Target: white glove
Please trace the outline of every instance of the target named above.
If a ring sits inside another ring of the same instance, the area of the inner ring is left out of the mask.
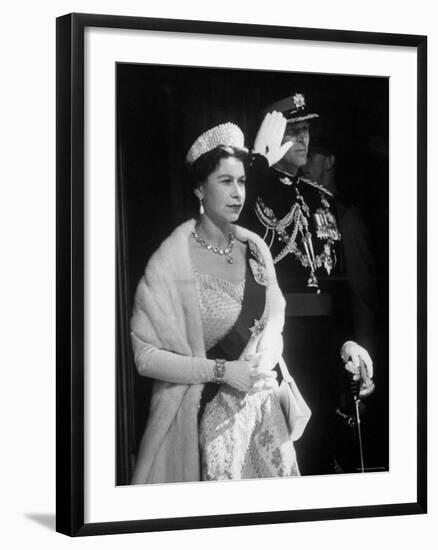
[[[361,367],[366,369],[366,376],[371,379],[373,376],[373,362],[367,350],[355,342],[353,341],[346,341],[341,348],[340,353],[342,359],[345,364],[345,369],[353,375],[353,380],[358,381],[361,377]]]
[[[275,111],[271,113],[267,113],[259,129],[255,139],[253,150],[254,152],[265,156],[270,166],[274,165],[280,161],[293,144],[293,142],[289,141],[283,144],[282,142],[287,122],[282,113]]]

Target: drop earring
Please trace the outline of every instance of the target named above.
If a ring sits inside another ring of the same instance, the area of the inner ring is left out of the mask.
[[[200,205],[199,210],[200,215],[203,215],[205,211],[204,210],[203,203],[203,199],[201,198],[199,198]]]

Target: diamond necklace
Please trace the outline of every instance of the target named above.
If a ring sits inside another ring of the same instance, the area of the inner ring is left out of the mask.
[[[234,260],[231,255],[233,249],[235,236],[231,231],[229,234],[229,242],[226,248],[221,248],[217,247],[206,241],[193,229],[192,235],[194,238],[200,245],[213,253],[225,256],[228,263],[232,264]]]

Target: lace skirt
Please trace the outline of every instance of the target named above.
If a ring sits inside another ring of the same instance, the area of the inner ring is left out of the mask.
[[[214,398],[206,406],[200,421],[200,440],[202,480],[243,479],[296,476],[300,475],[295,452],[279,402],[273,390],[265,390],[252,394],[239,391],[227,385],[222,385]]]

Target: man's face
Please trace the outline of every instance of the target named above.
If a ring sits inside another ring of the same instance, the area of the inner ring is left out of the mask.
[[[309,144],[309,124],[306,120],[302,122],[294,123],[287,125],[283,139],[283,143],[290,141],[292,141],[293,145],[283,158],[283,161],[295,168],[303,167],[306,163]]]

